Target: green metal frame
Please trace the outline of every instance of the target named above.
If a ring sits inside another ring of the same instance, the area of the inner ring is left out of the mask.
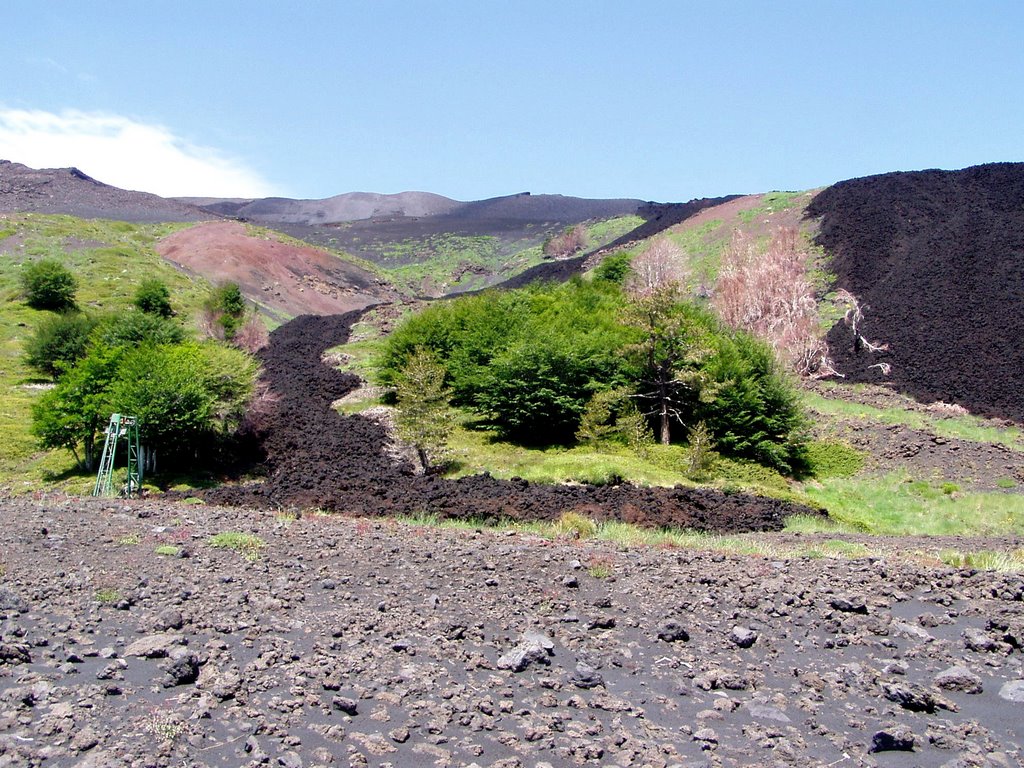
[[[110,497],[117,495],[128,497],[138,494],[141,489],[142,473],[140,445],[137,419],[133,416],[113,413],[105,433],[104,446],[92,495]],[[116,495],[114,491],[113,472],[118,444],[121,438],[125,439],[127,446],[128,462],[126,483]]]

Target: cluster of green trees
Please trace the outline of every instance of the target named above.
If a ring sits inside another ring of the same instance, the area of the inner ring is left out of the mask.
[[[710,311],[683,299],[673,284],[632,291],[622,287],[630,268],[623,259],[610,259],[591,280],[575,279],[562,285],[536,285],[513,291],[483,293],[432,306],[402,323],[387,341],[377,367],[381,384],[393,386],[403,381],[408,364],[425,350],[444,370],[444,381],[454,405],[472,410],[509,440],[535,444],[568,444],[578,440],[622,439],[637,444],[655,433],[662,443],[690,440],[704,453],[712,443],[723,453],[748,458],[788,473],[801,467],[804,453],[803,418],[794,387],[778,365],[771,348],[748,334],[723,327]]]
[[[215,341],[198,342],[187,338],[184,329],[172,320],[173,313],[168,290],[160,281],[148,280],[140,284],[133,307],[117,315],[95,316],[76,311],[73,293],[51,309],[63,310],[42,320],[25,344],[25,361],[57,383],[34,403],[32,430],[44,448],[68,448],[85,469],[94,469],[97,447],[112,412],[136,415],[151,467],[159,453],[162,464],[172,465],[216,452],[238,428],[252,394],[258,365],[249,354]],[[26,290],[30,305],[33,296]]]

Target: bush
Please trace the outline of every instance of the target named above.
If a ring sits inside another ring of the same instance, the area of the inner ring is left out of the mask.
[[[70,271],[56,260],[44,259],[28,266],[22,271],[21,280],[28,305],[34,308],[44,310],[65,311],[75,307],[76,280]]]
[[[56,378],[73,366],[78,360],[85,356],[91,334],[96,325],[96,321],[83,313],[67,312],[43,319],[33,334],[25,343],[25,360],[31,367]]]
[[[578,224],[567,228],[560,234],[549,239],[545,242],[542,249],[544,256],[554,259],[562,259],[567,258],[584,249],[589,241],[589,234],[584,224]]]
[[[603,280],[618,285],[622,285],[630,273],[632,257],[631,253],[625,251],[612,254],[604,258],[594,270],[594,279]]]
[[[146,313],[137,309],[130,309],[118,315],[110,315],[99,322],[94,335],[98,342],[110,346],[170,345],[182,343],[185,339],[185,330],[172,321],[162,316]]]
[[[170,302],[170,291],[164,283],[156,279],[149,279],[142,282],[136,292],[134,302],[135,307],[144,313],[166,318],[170,318],[174,313]]]
[[[719,449],[728,454],[749,458],[788,474],[800,471],[806,466],[805,421],[796,390],[781,370],[769,345],[745,333],[738,333],[732,336],[718,336],[715,354],[709,360],[706,370],[715,391],[714,398],[699,408],[712,433]]]
[[[233,282],[229,282],[221,285],[215,289],[207,300],[204,307],[207,330],[212,337],[231,342],[244,323],[246,311],[245,300],[238,284]]]

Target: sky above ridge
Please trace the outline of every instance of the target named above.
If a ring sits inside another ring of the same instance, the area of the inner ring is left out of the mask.
[[[4,61],[0,76],[0,157],[35,167],[75,166],[104,182],[169,195],[325,197],[349,191],[430,191],[465,200],[523,192],[678,201],[725,194],[812,188],[872,173],[1024,160],[1024,3],[946,0],[771,2],[548,2],[309,0],[299,3],[221,1],[6,0]]]

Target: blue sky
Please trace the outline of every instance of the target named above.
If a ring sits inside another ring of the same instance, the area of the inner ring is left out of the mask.
[[[167,194],[322,197],[349,191],[429,190],[460,199],[475,199],[523,191],[665,200],[782,189],[805,189],[871,173],[1024,159],[1024,2],[656,2],[360,2],[74,1],[5,0],[3,65],[0,81],[0,157],[36,166],[76,166],[105,182]]]

